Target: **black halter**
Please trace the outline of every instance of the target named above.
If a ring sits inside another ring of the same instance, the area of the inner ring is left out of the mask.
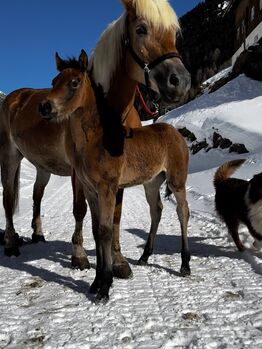
[[[157,66],[157,65],[166,60],[172,58],[178,58],[182,61],[182,57],[176,52],[170,52],[161,56],[157,58],[153,61],[149,63],[144,62],[135,52],[131,44],[129,39],[126,39],[125,44],[131,55],[136,62],[144,71],[145,82],[147,87],[150,88],[150,80],[149,75],[151,70]]]

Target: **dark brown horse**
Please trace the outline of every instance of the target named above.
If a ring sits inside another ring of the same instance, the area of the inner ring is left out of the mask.
[[[140,120],[133,106],[136,85],[137,81],[150,85],[168,104],[177,100],[186,93],[189,87],[190,77],[177,53],[175,44],[176,32],[179,27],[176,15],[167,1],[142,0],[122,0],[126,10],[122,16],[108,27],[101,37],[94,51],[90,68],[94,81],[101,84],[106,94],[107,103],[121,116],[123,124],[129,127],[137,127],[141,126]],[[34,203],[32,225],[34,231],[32,237],[34,241],[44,240],[41,223],[40,208],[42,198],[51,173],[59,175],[71,175],[70,162],[66,154],[64,144],[67,119],[60,123],[45,123],[40,117],[38,111],[39,102],[45,98],[49,90],[20,89],[13,92],[6,98],[0,113],[0,132],[1,136],[0,151],[1,174],[3,187],[3,199],[6,217],[5,244],[5,253],[19,255],[18,240],[13,223],[13,216],[18,190],[18,182],[21,159],[26,156],[37,168],[37,176],[34,188],[33,199]],[[90,266],[83,247],[82,226],[84,217],[86,213],[86,203],[81,184],[77,182],[75,186],[73,211],[76,222],[73,240],[73,248],[72,265],[81,269]],[[120,221],[123,189],[117,195],[114,222],[113,247],[112,249],[114,273],[120,277],[128,277],[131,272],[129,265],[121,253],[119,241],[119,225]],[[162,205],[158,194],[158,205],[154,204],[149,200],[152,221],[150,231],[156,231],[161,214]],[[61,61],[57,56],[57,64],[59,69]],[[158,216],[152,213],[158,208]],[[146,197],[151,197],[149,192]]]
[[[169,188],[175,196],[177,203],[177,212],[181,227],[182,241],[182,248],[181,255],[182,259],[181,272],[183,276],[190,274],[189,262],[190,258],[187,237],[187,228],[189,213],[186,197],[186,182],[188,167],[188,148],[183,138],[176,129],[170,125],[161,123],[145,127],[130,129],[122,126],[121,117],[108,106],[104,97],[102,87],[98,88],[90,82],[87,71],[87,56],[83,50],[78,61],[79,67],[74,63],[72,68],[66,64],[64,69],[53,81],[53,88],[46,96],[40,107],[44,119],[60,122],[69,119],[66,140],[66,150],[71,163],[75,171],[77,179],[81,184],[92,213],[93,223],[93,231],[96,244],[97,265],[95,279],[91,287],[91,292],[97,293],[96,300],[104,302],[109,299],[109,291],[113,278],[113,263],[111,251],[112,247],[113,225],[116,200],[116,196],[119,189],[145,183],[149,199],[153,203],[158,204],[159,189],[165,178]],[[152,250],[155,233],[151,231],[142,259],[145,263]],[[158,214],[157,206],[153,212]]]

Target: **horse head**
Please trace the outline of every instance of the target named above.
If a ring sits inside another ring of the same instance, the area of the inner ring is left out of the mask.
[[[162,100],[168,104],[179,101],[189,90],[191,83],[190,75],[186,69],[176,48],[176,36],[179,26],[177,16],[167,0],[122,0],[126,10],[125,27],[125,32],[124,37],[126,48],[126,70],[132,78],[146,85],[158,93]]]
[[[78,59],[72,59],[64,60],[56,53],[55,59],[57,68],[60,73],[52,80],[52,88],[46,98],[39,106],[39,111],[43,119],[50,120],[54,119],[57,121],[61,121],[67,118],[84,104],[83,100],[86,92],[90,90],[85,87],[90,85],[91,87],[87,72],[88,62],[88,58],[86,52],[82,50]]]

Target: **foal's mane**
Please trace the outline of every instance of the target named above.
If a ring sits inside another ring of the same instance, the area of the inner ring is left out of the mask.
[[[73,69],[77,69],[83,71],[85,71],[85,69],[82,65],[80,61],[75,57],[71,57],[60,61],[60,65],[59,70],[60,72],[66,69],[72,68]]]
[[[91,58],[89,68],[92,72],[93,78],[96,84],[101,84],[106,95],[110,87],[111,80],[116,69],[120,65],[123,55],[126,26],[126,21],[127,13],[124,13],[123,15],[109,25],[107,29],[103,32],[94,50]],[[179,24],[177,16],[167,0],[132,0],[134,8],[136,9],[136,14],[138,17],[142,17],[158,30],[166,30],[174,28],[174,30],[179,29]]]

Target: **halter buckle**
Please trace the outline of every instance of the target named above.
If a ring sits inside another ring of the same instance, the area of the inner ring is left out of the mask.
[[[150,73],[150,69],[148,65],[150,64],[145,63],[144,67],[144,71],[147,75],[148,74]]]

